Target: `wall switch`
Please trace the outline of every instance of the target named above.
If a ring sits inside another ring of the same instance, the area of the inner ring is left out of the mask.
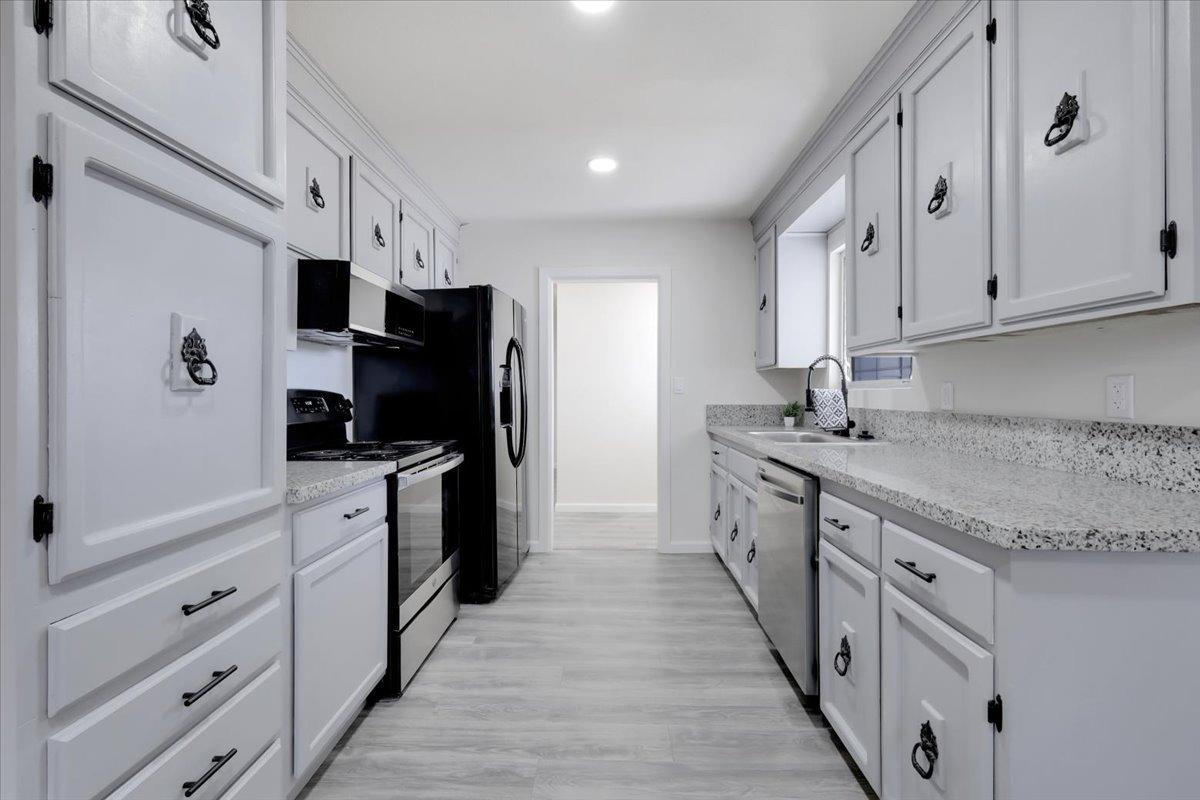
[[[951,382],[943,382],[941,386],[941,401],[940,405],[942,410],[951,411],[954,409],[954,384]]]
[[[685,392],[685,382],[683,377],[674,377],[672,380],[672,390],[674,395],[683,395]]]
[[[1134,380],[1133,375],[1111,375],[1106,378],[1106,416],[1110,418],[1123,419],[1134,419]]]

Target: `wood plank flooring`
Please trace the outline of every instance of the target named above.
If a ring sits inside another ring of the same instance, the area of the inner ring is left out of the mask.
[[[803,704],[790,681],[782,674],[752,614],[716,559],[710,555],[662,555],[651,551],[576,551],[531,556],[500,600],[488,606],[468,606],[400,700],[378,703],[364,712],[302,796],[306,800],[373,800],[380,797],[443,800],[708,800],[722,797],[764,800],[856,800],[873,797],[812,702]]]
[[[555,550],[596,549],[657,549],[657,512],[640,513],[576,512],[555,511],[554,523]]]

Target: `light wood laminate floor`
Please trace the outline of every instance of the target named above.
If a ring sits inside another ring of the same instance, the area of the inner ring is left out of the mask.
[[[593,549],[657,549],[657,512],[623,513],[597,512],[574,512],[556,511],[554,517],[554,550]]]
[[[857,800],[871,795],[812,703],[803,703],[781,671],[751,613],[719,563],[710,555],[666,555],[641,551],[570,551],[531,556],[501,598],[489,606],[467,606],[401,700],[377,703],[364,712],[311,784],[304,800],[372,800],[385,797],[430,800],[708,800],[721,797],[766,800]]]

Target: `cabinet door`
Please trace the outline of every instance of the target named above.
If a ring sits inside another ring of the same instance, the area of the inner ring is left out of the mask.
[[[902,149],[902,242],[903,332],[907,340],[984,326],[991,322],[991,301],[986,286],[991,274],[990,249],[990,188],[987,140],[989,132],[989,45],[985,37],[987,4],[981,2],[951,32],[902,87],[903,125],[900,130]]]
[[[826,541],[821,541],[819,547],[819,619],[820,697],[822,711],[876,792],[880,791],[880,682],[879,577],[855,562]]]
[[[322,259],[349,259],[350,153],[344,142],[295,100],[289,103],[287,133],[287,227],[289,245],[311,257]]]
[[[727,474],[713,463],[710,468],[710,497],[709,520],[710,535],[715,550],[724,560],[726,549],[726,540],[724,534],[727,511],[726,495],[727,487]]]
[[[847,207],[848,224],[845,273],[847,348],[856,349],[899,341],[901,333],[899,307],[901,303],[900,280],[899,142],[896,119],[897,102],[888,102],[850,143],[848,156]]]
[[[197,33],[206,23],[193,24],[182,0],[146,0],[119,3],[91,0],[55,3],[53,25],[49,33],[49,73],[51,82],[238,184],[278,204],[283,204],[284,66],[285,38],[283,4],[269,0],[208,0],[207,25],[219,47],[208,46]]]
[[[55,117],[49,119],[49,159],[54,166],[54,197],[48,208],[49,495],[56,504],[56,531],[49,541],[51,582],[279,504],[283,485],[282,351],[277,332],[282,316],[284,235],[273,214],[256,201],[207,176],[178,168],[178,161],[118,126],[98,119],[92,131]],[[197,359],[190,375],[184,353]]]
[[[434,269],[434,229],[431,221],[411,203],[406,201],[404,204],[401,228],[401,283],[413,289],[422,289],[437,288]]]
[[[1165,218],[1165,5],[1164,0],[1114,0],[1086,5],[1049,1],[1032,3],[996,2],[994,11],[998,26],[994,65],[995,268],[999,283],[996,313],[1000,321],[1014,321],[1164,294],[1166,285],[1165,256],[1159,249],[1158,235]]]
[[[757,305],[756,328],[756,367],[775,366],[777,358],[776,322],[776,243],[775,226],[771,227],[756,243],[757,293],[755,300]]]
[[[335,738],[385,672],[387,643],[387,527],[382,525],[294,574],[294,774],[300,774]]]
[[[457,263],[457,245],[439,231],[436,236],[436,250],[434,262],[436,275],[433,288],[450,288],[455,286],[455,275]]]
[[[993,695],[993,655],[978,647],[890,585],[884,585],[882,605],[882,678],[883,798],[931,798],[989,800],[993,795],[993,727],[986,719],[986,705]]]
[[[741,564],[742,570],[742,584],[747,596],[756,609],[758,605],[758,576],[757,547],[758,525],[758,499],[757,492],[747,487],[743,487],[742,502],[743,544]]]
[[[729,516],[725,525],[726,550],[725,557],[726,566],[738,581],[741,581],[742,523],[742,491],[739,483],[729,475],[726,486],[726,504]]]
[[[393,282],[400,283],[400,244],[399,237],[400,199],[399,192],[376,170],[358,157],[351,157],[351,164],[353,172],[351,206],[351,257],[354,262]]]

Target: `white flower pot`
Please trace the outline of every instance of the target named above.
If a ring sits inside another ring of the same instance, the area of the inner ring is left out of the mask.
[[[787,428],[794,428],[796,421],[796,417],[784,417],[784,426]]]

